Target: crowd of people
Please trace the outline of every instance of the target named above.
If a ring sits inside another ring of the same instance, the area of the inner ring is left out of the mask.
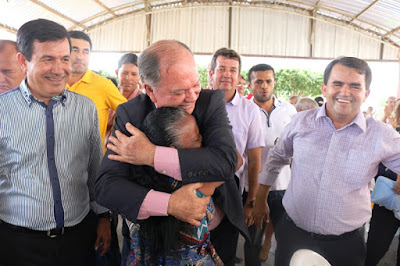
[[[185,44],[174,40],[161,40],[150,45],[138,57],[132,53],[123,54],[116,67],[117,85],[87,68],[93,47],[89,35],[80,31],[68,31],[62,26],[45,18],[26,22],[17,32],[17,42],[0,40],[0,232],[3,239],[0,245],[0,265],[233,265],[242,259],[236,256],[239,234],[244,237],[244,265],[259,265],[268,258],[272,236],[276,237],[275,266],[288,266],[294,253],[301,249],[313,250],[334,266],[376,265],[386,252],[400,224],[393,211],[377,204],[371,209],[371,190],[374,177],[385,176],[395,181],[393,193],[400,194],[400,129],[400,106],[394,97],[389,98],[382,119],[374,119],[372,115],[361,111],[361,104],[369,97],[372,74],[366,61],[352,57],[342,57],[334,60],[326,67],[320,97],[314,98],[291,96],[287,103],[275,96],[274,89],[276,84],[274,68],[266,63],[253,66],[246,77],[241,76],[241,56],[230,48],[220,48],[213,54],[208,70],[208,88],[202,89],[193,53]],[[118,247],[117,216],[123,217],[123,247]],[[368,240],[364,240],[365,224],[371,220]],[[400,266],[400,249],[396,261]],[[246,90],[252,93],[247,97],[243,96]]]

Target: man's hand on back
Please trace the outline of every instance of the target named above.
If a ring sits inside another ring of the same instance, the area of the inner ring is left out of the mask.
[[[112,136],[109,137],[109,142],[106,147],[111,150],[117,154],[117,155],[112,154],[108,155],[108,159],[129,163],[135,165],[146,165],[154,167],[154,163],[155,145],[151,143],[144,133],[129,123],[127,123],[126,126],[127,131],[133,135],[129,137],[125,135],[118,130],[115,133],[116,137]]]

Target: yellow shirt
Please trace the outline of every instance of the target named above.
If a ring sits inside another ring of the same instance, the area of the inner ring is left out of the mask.
[[[77,82],[73,85],[66,84],[66,88],[71,91],[85,96],[92,100],[96,106],[99,118],[100,132],[102,141],[103,149],[105,152],[104,140],[106,132],[109,109],[113,110],[115,111],[118,105],[127,101],[126,99],[119,91],[111,81],[106,78],[99,75],[89,70],[88,69],[84,76]]]

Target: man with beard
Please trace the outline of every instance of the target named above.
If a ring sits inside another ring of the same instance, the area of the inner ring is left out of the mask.
[[[344,57],[332,61],[325,70],[324,83],[320,88],[327,102],[320,108],[297,113],[286,127],[276,144],[270,151],[265,165],[267,172],[265,176],[260,176],[254,212],[257,226],[261,227],[262,221],[268,219],[269,210],[265,200],[271,187],[276,181],[283,166],[288,165],[293,157],[291,168],[291,179],[283,199],[284,213],[276,226],[277,248],[275,254],[275,265],[284,266],[289,265],[290,257],[299,249],[310,249],[320,254],[328,260],[331,265],[350,266],[363,266],[366,253],[364,234],[364,225],[371,217],[370,183],[377,172],[380,162],[397,173],[400,173],[400,136],[396,131],[379,121],[365,117],[360,108],[370,93],[370,87],[372,76],[370,68],[364,60],[352,57]]]
[[[270,65],[264,64],[254,65],[248,72],[249,84],[249,89],[254,93],[253,100],[260,108],[262,119],[264,138],[266,146],[262,148],[262,163],[266,162],[269,150],[273,147],[283,131],[286,125],[291,121],[291,117],[297,113],[293,105],[282,101],[276,98],[273,94],[276,82],[274,69]],[[272,187],[267,200],[270,207],[270,220],[266,225],[264,243],[259,254],[259,259],[263,261],[267,260],[271,242],[272,235],[277,222],[284,212],[282,204],[282,199],[288,185],[290,178],[290,166],[286,164],[280,173],[276,181]],[[256,241],[258,247],[260,246],[263,234],[259,232]],[[266,175],[268,169],[264,167],[259,177]]]
[[[67,83],[67,89],[87,97],[95,103],[99,117],[100,131],[104,152],[105,150],[104,142],[107,128],[108,114],[110,109],[115,111],[118,105],[127,101],[122,95],[111,81],[89,70],[88,69],[89,62],[92,49],[92,44],[89,36],[83,32],[79,31],[71,31],[70,34],[72,50],[71,51],[71,63],[72,71]]]

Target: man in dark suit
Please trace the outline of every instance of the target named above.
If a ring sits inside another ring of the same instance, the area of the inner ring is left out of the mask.
[[[214,220],[211,224],[211,240],[219,255],[226,265],[233,265],[236,251],[234,246],[229,244],[235,242],[232,237],[237,230],[247,237],[247,228],[244,222],[244,215],[239,192],[234,175],[237,164],[236,150],[225,107],[224,94],[219,91],[201,91],[197,67],[190,49],[185,45],[176,41],[159,41],[143,51],[139,59],[139,70],[147,95],[141,95],[118,107],[114,134],[109,138],[108,150],[103,160],[96,185],[96,198],[99,203],[123,215],[132,222],[152,216],[172,215],[181,220],[199,226],[204,215],[209,198],[198,198],[193,191],[201,186],[201,182],[225,181],[225,183],[216,189],[212,197],[217,208]],[[139,129],[145,117],[154,108],[164,106],[181,107],[196,118],[200,132],[203,136],[203,148],[179,150],[173,148],[159,147],[152,144]],[[143,174],[142,169],[131,165],[149,165],[161,173],[182,181],[184,186],[171,194],[151,190],[134,182],[135,176]]]

